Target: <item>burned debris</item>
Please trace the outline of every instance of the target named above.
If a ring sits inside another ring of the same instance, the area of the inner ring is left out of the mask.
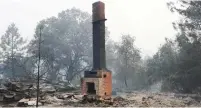
[[[134,38],[129,35],[122,36],[122,43],[114,44],[119,47],[114,50],[115,54],[116,64],[112,69],[118,74],[117,86],[124,89],[114,91],[112,83],[112,72],[108,69],[106,64],[105,31],[106,27],[105,26],[105,4],[99,1],[94,3],[92,6],[92,24],[83,21],[79,21],[75,24],[77,19],[84,19],[88,21],[91,17],[85,14],[78,16],[85,16],[81,18],[72,19],[79,14],[71,15],[79,11],[75,9],[65,11],[59,14],[57,19],[54,17],[40,22],[43,23],[47,23],[44,32],[46,32],[44,39],[51,40],[44,45],[43,61],[48,62],[43,64],[44,69],[41,69],[42,73],[46,78],[39,78],[39,68],[38,70],[38,86],[35,82],[34,68],[38,61],[37,60],[31,61],[27,59],[21,60],[21,56],[17,57],[13,56],[18,45],[12,45],[8,42],[0,46],[4,49],[5,45],[11,45],[11,51],[3,50],[6,52],[3,56],[7,64],[7,68],[12,65],[10,70],[3,69],[7,75],[6,77],[14,79],[19,74],[24,76],[31,75],[27,78],[34,79],[31,81],[0,81],[0,106],[13,107],[41,106],[48,107],[55,107],[59,106],[68,107],[145,107],[190,107],[201,106],[200,85],[199,75],[200,69],[199,55],[200,41],[194,33],[192,43],[189,43],[187,38],[183,40],[179,35],[182,40],[178,39],[179,47],[183,47],[184,51],[177,51],[173,48],[176,48],[173,41],[166,39],[166,42],[153,57],[145,61],[141,59],[140,52],[134,45]],[[90,27],[89,25],[92,25],[93,51],[93,60],[87,58],[83,60],[86,54],[90,52],[90,44],[84,45],[82,44],[89,42],[90,38],[80,42],[84,38],[81,36],[89,36],[91,32],[85,34],[81,34],[86,30],[82,30],[86,25]],[[79,84],[77,89],[75,86],[68,86],[75,77],[79,79],[81,77],[80,73],[84,71],[84,75],[81,79],[80,86]],[[11,25],[4,36],[3,35],[2,42],[6,41],[12,30],[17,31],[17,29],[13,23]],[[35,42],[39,42],[36,35],[29,53],[35,56],[37,52]],[[20,69],[15,72],[14,63],[18,58],[19,60]],[[87,70],[91,65],[90,60],[94,62],[91,70]],[[70,16],[71,21],[65,21],[67,16]],[[76,34],[74,33],[77,29],[83,32]],[[190,6],[187,10],[193,10],[194,6]],[[71,24],[69,28],[66,32],[66,25]],[[17,32],[11,37],[13,43],[13,36],[18,36]],[[7,53],[11,52],[11,57],[7,57]],[[192,94],[180,94],[177,92],[190,93]],[[146,90],[144,91],[136,92],[133,90]],[[187,74],[183,75],[184,72],[191,73],[195,74]],[[188,52],[197,52],[192,55]],[[67,80],[61,84],[58,79],[61,81]],[[23,43],[21,40],[15,43]],[[167,90],[166,92],[159,92],[162,90]],[[177,93],[168,93],[167,91],[175,92]],[[39,80],[49,80],[44,82]],[[150,88],[154,92],[149,92]],[[73,33],[67,33],[72,30]],[[40,55],[40,49],[37,54]],[[149,88],[148,85],[154,85]],[[191,60],[188,56],[193,57]],[[189,67],[184,68],[187,64]],[[59,42],[64,39],[66,41]],[[193,60],[195,56],[197,60]],[[32,66],[24,66],[26,65],[34,65]],[[41,36],[41,29],[40,30],[40,38]],[[53,37],[56,39],[52,41]],[[47,52],[51,54],[46,55]],[[86,62],[87,65],[83,66]],[[125,89],[122,87],[128,87]],[[72,39],[67,39],[72,37]]]

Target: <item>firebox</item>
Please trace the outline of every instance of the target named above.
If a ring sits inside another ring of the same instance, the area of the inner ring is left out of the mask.
[[[87,84],[87,93],[90,94],[96,94],[95,85],[95,83],[93,82],[89,82],[85,83]]]
[[[83,95],[95,95],[100,97],[104,99],[105,98],[111,98],[112,94],[112,75],[111,71],[106,68],[105,46],[105,20],[106,22],[105,15],[105,4],[102,2],[98,1],[98,2],[93,3],[92,8],[93,6],[93,16],[92,20],[93,26],[93,66],[92,70],[84,72],[84,76],[81,80],[82,92]]]
[[[92,73],[88,72],[90,71],[85,71],[85,75],[83,79],[82,77],[82,94],[85,95],[95,95],[99,96],[103,98],[110,98],[112,94],[112,88],[111,73],[110,71],[102,70],[97,70],[96,74]]]

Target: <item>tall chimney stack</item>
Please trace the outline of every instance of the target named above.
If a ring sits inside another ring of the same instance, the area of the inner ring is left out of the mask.
[[[108,100],[109,98],[111,101],[112,91],[112,72],[107,69],[106,66],[105,47],[105,20],[106,22],[105,15],[105,7],[104,3],[100,2],[96,2],[94,3],[93,4],[93,16],[92,20],[93,22],[93,69],[90,71],[86,71],[84,72],[84,76],[81,80],[81,88],[82,94],[89,98],[91,98],[95,96],[95,98]]]
[[[93,3],[93,12],[92,10],[93,16],[93,70],[97,70],[106,69],[106,64],[105,47],[105,23],[106,19],[105,18],[105,6],[103,2],[98,1],[98,2]]]

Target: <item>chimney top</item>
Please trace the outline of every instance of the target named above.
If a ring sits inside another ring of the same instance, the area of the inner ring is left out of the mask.
[[[98,2],[94,2],[93,4],[97,4],[100,3],[105,4],[101,1],[96,1]]]
[[[105,4],[103,2],[99,1],[98,1],[94,3],[93,2],[93,7],[92,12],[93,10],[92,14],[93,12],[93,22],[100,20],[105,20]]]

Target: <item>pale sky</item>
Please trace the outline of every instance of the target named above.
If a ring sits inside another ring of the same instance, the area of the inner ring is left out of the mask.
[[[100,0],[105,3],[106,7],[106,19],[107,17],[106,25],[110,31],[110,35],[113,40],[118,41],[122,33],[123,34],[129,34],[136,37],[136,46],[140,48],[143,56],[146,55],[152,55],[156,52],[158,48],[164,41],[165,37],[171,38],[175,38],[175,32],[172,26],[172,22],[176,17],[168,9],[166,5],[166,0]],[[92,3],[99,0],[0,0],[0,19],[1,17],[0,24],[0,36],[4,34],[8,26],[11,22],[15,23],[19,29],[20,34],[24,37],[31,39],[33,36],[35,28],[38,22],[43,19],[53,16],[57,16],[58,13],[62,11],[70,8],[75,7],[87,12],[92,13]]]

